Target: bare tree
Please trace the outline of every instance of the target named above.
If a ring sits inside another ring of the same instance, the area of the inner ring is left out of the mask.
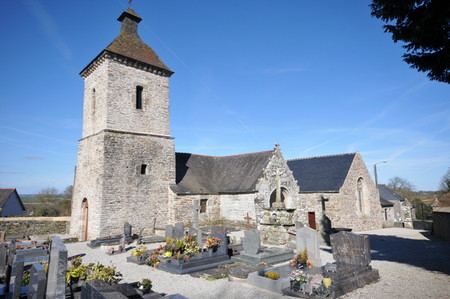
[[[415,186],[406,179],[397,176],[390,179],[389,180],[388,187],[395,192],[406,198],[412,199],[412,197],[414,194]]]
[[[441,179],[441,180],[439,188],[441,192],[445,194],[450,192],[450,168],[449,168],[446,173]]]

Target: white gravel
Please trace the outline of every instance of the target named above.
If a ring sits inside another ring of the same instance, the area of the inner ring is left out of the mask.
[[[450,243],[431,238],[427,232],[400,228],[385,229],[365,232],[363,233],[371,235],[372,261],[372,267],[378,269],[381,277],[379,281],[347,294],[342,298],[450,298]],[[179,294],[187,298],[274,298],[286,297],[240,282],[231,282],[225,279],[210,281],[200,278],[195,278],[189,275],[177,275],[158,270],[145,265],[140,265],[126,262],[126,257],[130,255],[130,252],[108,256],[101,248],[92,249],[87,246],[87,242],[67,243],[69,257],[81,253],[87,254],[83,258],[84,263],[99,262],[105,265],[113,265],[122,273],[124,282],[134,282],[149,277],[153,282],[153,289],[159,293],[174,294]],[[334,261],[329,247],[321,247],[321,255],[323,263]],[[149,248],[158,247],[160,244],[151,244]]]

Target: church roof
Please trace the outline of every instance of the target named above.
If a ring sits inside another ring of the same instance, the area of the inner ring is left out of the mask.
[[[161,60],[154,50],[142,41],[138,34],[138,23],[142,20],[134,10],[130,7],[122,13],[118,19],[122,24],[120,33],[91,63],[82,70],[81,75],[89,74],[91,70],[91,66],[95,66],[95,62],[107,53],[119,55],[116,59],[120,61],[131,60],[126,62],[137,66],[140,62],[146,65],[138,67],[146,70],[148,65],[162,71],[169,76],[173,74],[173,73]]]
[[[176,153],[176,186],[172,186],[172,190],[177,193],[202,194],[235,193],[255,192],[256,184],[273,153],[273,151],[262,152],[222,157],[205,156],[186,153]]]
[[[300,189],[300,192],[338,192],[342,186],[346,178],[356,154],[357,153],[350,153],[346,154],[316,157],[288,160],[287,163],[299,185]]]
[[[396,193],[385,185],[383,184],[379,184],[378,186],[380,197],[380,199],[391,201],[396,200],[400,201],[404,201],[404,198],[400,195]]]

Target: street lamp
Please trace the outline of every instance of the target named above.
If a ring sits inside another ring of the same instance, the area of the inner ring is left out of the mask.
[[[382,162],[378,162],[374,164],[374,170],[375,184],[378,189],[378,185],[377,170],[377,166],[378,164],[387,163],[387,161],[380,161]]]

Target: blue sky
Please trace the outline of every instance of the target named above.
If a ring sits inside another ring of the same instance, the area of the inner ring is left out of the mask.
[[[175,139],[176,151],[218,156],[270,150],[278,142],[286,159],[346,153],[360,151],[371,174],[374,162],[389,161],[378,166],[379,183],[387,183],[390,178],[397,176],[407,179],[419,190],[436,190],[442,177],[450,166],[450,85],[431,81],[402,61],[403,49],[384,32],[380,21],[370,16],[369,1],[237,0],[220,1],[192,0],[133,0],[133,8],[143,19],[139,26],[140,36],[175,73],[170,79],[171,105],[171,132]],[[118,35],[121,25],[116,19],[128,6],[128,0],[79,0],[75,1],[17,0],[0,2],[2,35],[0,83],[2,91],[0,95],[0,187],[16,187],[21,194],[35,193],[44,188],[53,187],[62,190],[73,183],[78,141],[81,136],[82,121],[83,81],[78,73]]]

